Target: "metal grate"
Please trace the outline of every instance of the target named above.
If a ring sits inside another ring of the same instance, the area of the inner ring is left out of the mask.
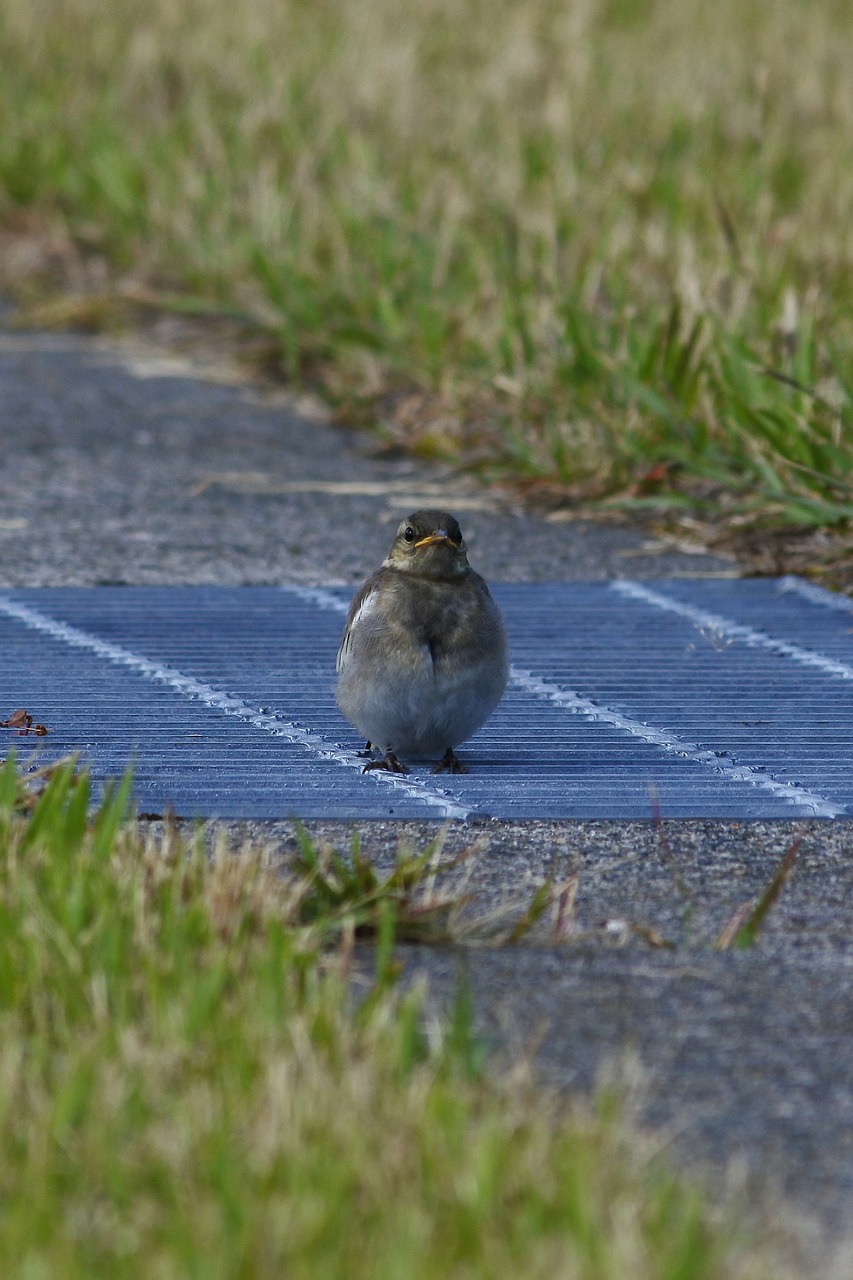
[[[514,663],[510,688],[492,720],[460,751],[473,772],[449,779],[417,766],[407,778],[361,771],[358,739],[334,707],[334,659],[349,591],[336,588],[113,588],[20,590],[0,593],[1,710],[24,706],[51,728],[49,738],[16,740],[22,756],[33,750],[44,760],[79,751],[99,781],[117,775],[133,759],[138,809],[159,812],[169,803],[180,816],[343,818],[431,817],[570,818],[643,818],[658,804],[664,817],[740,818],[853,817],[853,615],[851,603],[791,578],[778,580],[721,580],[501,586],[493,589],[507,617]]]

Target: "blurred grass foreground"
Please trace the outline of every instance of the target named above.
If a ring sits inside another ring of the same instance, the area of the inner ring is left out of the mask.
[[[534,1086],[526,1064],[483,1071],[484,1051],[463,988],[447,1018],[440,1019],[420,985],[401,981],[393,943],[400,925],[427,928],[437,869],[409,856],[379,885],[358,858],[349,872],[341,859],[303,839],[301,863],[290,871],[258,848],[205,850],[201,834],[188,844],[168,822],[156,836],[128,819],[129,774],[92,812],[89,780],[70,759],[39,775],[21,775],[12,756],[0,768],[0,1272],[5,1280],[403,1280],[475,1280],[506,1276],[537,1280],[779,1280],[798,1274],[783,1263],[775,1228],[752,1243],[740,1215],[719,1211],[697,1185],[675,1175],[661,1157],[660,1142],[634,1130],[613,1092],[600,1094],[595,1110]],[[378,934],[373,970],[354,944],[366,927]]]
[[[841,0],[718,0],[343,0],[111,0],[4,0],[0,20],[0,245],[6,286],[30,304],[60,257],[89,317],[98,298],[152,298],[251,317],[288,376],[319,383],[326,395],[378,423],[396,443],[570,498],[590,498],[812,525],[844,524],[853,515],[853,75],[853,7]]]

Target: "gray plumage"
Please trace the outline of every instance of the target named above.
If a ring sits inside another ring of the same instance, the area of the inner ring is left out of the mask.
[[[344,715],[385,758],[366,767],[405,771],[396,753],[419,757],[444,753],[436,768],[463,769],[452,750],[484,724],[504,693],[508,675],[507,643],[502,618],[483,578],[470,567],[458,522],[446,512],[427,510],[414,513],[400,524],[393,545],[382,566],[366,580],[351,603],[337,660],[337,702]]]

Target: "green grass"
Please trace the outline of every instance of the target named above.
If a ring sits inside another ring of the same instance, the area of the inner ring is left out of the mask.
[[[19,299],[42,297],[57,261],[79,294],[76,314],[91,318],[122,296],[248,316],[288,376],[316,383],[347,412],[415,451],[459,460],[489,479],[513,477],[553,494],[718,516],[758,514],[772,521],[815,525],[848,522],[853,512],[853,262],[849,212],[853,204],[853,9],[841,0],[703,3],[699,0],[573,0],[287,0],[273,7],[260,0],[117,0],[105,8],[86,0],[6,0],[0,20],[0,224],[11,238],[35,231],[44,252],[14,260]]]
[[[394,932],[411,914],[395,872],[365,915],[365,867],[350,888],[354,906],[349,926],[342,911],[344,895],[329,899],[340,869],[303,843],[298,864],[286,875],[252,852],[205,854],[168,829],[157,845],[126,820],[126,783],[88,817],[89,783],[68,764],[52,770],[39,797],[25,794],[11,759],[0,771],[0,1270],[10,1280],[220,1277],[438,1280],[511,1276],[560,1280],[732,1280],[781,1274],[777,1262],[745,1245],[696,1188],[667,1170],[645,1138],[625,1124],[612,1097],[588,1111],[537,1088],[526,1069],[486,1069],[463,989],[446,1023],[429,1014],[421,991],[399,987],[391,951]],[[353,950],[354,937],[371,932],[379,940],[372,959]]]

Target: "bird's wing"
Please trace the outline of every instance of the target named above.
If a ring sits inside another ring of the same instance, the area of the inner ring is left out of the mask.
[[[351,650],[354,633],[359,624],[376,609],[380,571],[366,580],[352,600],[348,613],[343,636],[336,658],[336,671],[340,672],[348,659]]]

